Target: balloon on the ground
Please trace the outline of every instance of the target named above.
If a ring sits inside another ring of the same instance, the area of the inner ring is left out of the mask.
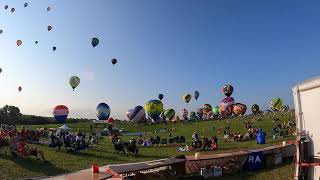
[[[234,90],[232,85],[228,84],[226,86],[225,84],[222,88],[222,92],[228,97],[230,97],[232,95],[233,91]]]
[[[251,109],[253,114],[258,114],[260,110],[259,106],[256,104],[252,105],[252,108]]]
[[[233,111],[233,107],[234,103],[235,103],[233,98],[231,97],[227,97],[225,98],[220,101],[219,108],[219,114],[224,117],[228,117],[232,115]]]
[[[23,43],[22,42],[21,40],[17,40],[16,42],[17,46],[19,46]]]
[[[51,31],[52,30],[52,26],[50,24],[47,28],[48,31]]]
[[[133,109],[129,109],[125,114],[128,119],[129,120],[130,120],[129,115],[132,110]]]
[[[219,115],[219,106],[215,106],[217,107],[214,107],[212,111],[213,111],[213,115],[216,117],[220,116]]]
[[[198,99],[200,94],[199,91],[195,91],[194,93],[194,97],[197,101]]]
[[[151,100],[147,102],[145,106],[146,111],[148,115],[154,122],[158,122],[159,121],[159,117],[163,110],[163,103],[159,100]]]
[[[200,119],[204,118],[203,117],[203,108],[198,108],[197,110],[197,114]]]
[[[246,105],[240,103],[236,103],[235,105],[234,103],[233,112],[236,116],[243,115],[245,114],[247,108]]]
[[[109,123],[113,123],[114,121],[115,120],[111,117],[109,118],[108,118],[107,122]]]
[[[96,108],[96,113],[99,120],[107,120],[109,118],[110,114],[110,107],[105,103],[100,103]]]
[[[205,114],[212,111],[212,106],[209,104],[204,104],[202,108],[203,110],[204,115]]]
[[[111,62],[114,66],[117,62],[117,59],[113,58],[111,61]]]
[[[191,121],[195,121],[199,120],[199,118],[196,114],[195,112],[190,112],[190,119]]]
[[[5,5],[4,8],[6,11],[8,9],[8,5]]]
[[[183,120],[188,120],[188,116],[189,114],[187,109],[183,108],[181,111],[181,115]]]
[[[175,111],[172,109],[168,109],[164,111],[163,115],[165,119],[169,119],[171,122],[172,120],[173,119],[175,115]]]
[[[128,119],[133,122],[136,123],[138,123],[145,122],[146,118],[145,109],[141,106],[137,106],[131,110],[130,111],[128,115]]]
[[[55,50],[57,49],[54,45],[52,49],[53,51],[57,51]]]
[[[96,47],[99,43],[99,39],[95,37],[93,38],[92,39],[91,43],[93,47]]]
[[[65,123],[66,120],[68,116],[69,112],[68,107],[67,107],[64,105],[59,105],[55,107],[54,107],[53,111],[53,115],[55,119],[58,123]]]
[[[274,111],[279,111],[282,105],[282,100],[279,98],[274,98],[269,104],[270,108]]]
[[[20,92],[22,91],[22,87],[20,85],[18,88],[19,93]]]
[[[73,90],[77,87],[78,87],[78,86],[80,83],[80,78],[76,76],[72,76],[71,78],[70,76],[69,83]]]
[[[165,97],[164,96],[163,94],[159,94],[158,97],[159,100],[161,100]]]
[[[24,2],[24,7],[27,7],[28,5],[27,1],[25,4]]]
[[[192,97],[190,94],[187,94],[183,96],[183,100],[187,103],[189,103]]]
[[[15,8],[11,8],[11,11],[12,13],[15,12]]]

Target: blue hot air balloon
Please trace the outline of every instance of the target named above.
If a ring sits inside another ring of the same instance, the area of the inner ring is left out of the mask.
[[[141,106],[137,106],[131,110],[128,115],[128,119],[131,121],[135,123],[144,122],[145,122],[146,118],[145,115],[146,117],[145,109]]]
[[[198,100],[200,94],[199,91],[195,91],[194,94],[195,99]]]
[[[110,114],[110,107],[105,103],[100,103],[96,108],[96,110],[97,116],[99,120],[107,120],[109,118]]]

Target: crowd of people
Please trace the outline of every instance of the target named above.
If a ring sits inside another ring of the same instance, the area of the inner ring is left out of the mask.
[[[192,145],[193,150],[200,151],[206,151],[217,150],[218,148],[218,138],[216,136],[210,137],[212,138],[204,137],[203,136],[202,141],[200,138],[198,134],[199,133],[194,132],[192,136],[193,140]]]

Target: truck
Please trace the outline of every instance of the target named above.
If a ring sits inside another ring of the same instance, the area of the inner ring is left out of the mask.
[[[292,88],[293,94],[295,111],[296,123],[296,151],[295,178],[293,178],[297,180],[308,179],[320,179],[320,77],[317,77],[298,84]]]

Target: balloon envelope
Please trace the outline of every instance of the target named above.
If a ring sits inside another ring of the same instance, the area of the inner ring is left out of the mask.
[[[135,123],[138,123],[145,122],[146,118],[145,119],[146,114],[145,113],[145,109],[141,106],[136,106],[135,108],[131,109],[127,116],[129,120]]]
[[[2,69],[0,67],[0,73],[2,73]]]
[[[165,97],[164,96],[163,94],[159,94],[158,97],[159,100],[161,100]]]
[[[55,46],[51,49],[54,51],[56,51],[57,48]]]
[[[22,87],[20,85],[18,88],[19,93],[20,92],[22,91]]]
[[[203,113],[205,113],[205,114],[212,111],[212,106],[209,104],[204,104],[202,108],[203,109]]]
[[[222,88],[222,92],[228,97],[230,97],[232,94],[234,89],[232,85],[228,84],[229,85],[224,85]]]
[[[117,59],[112,59],[111,61],[114,66],[117,62]]]
[[[175,111],[172,109],[169,109],[165,110],[163,114],[165,118],[170,120],[171,122],[172,120],[173,119],[175,115]]]
[[[204,118],[203,117],[203,108],[198,108],[197,110],[197,114],[200,119]]]
[[[19,46],[23,43],[22,42],[21,40],[17,40],[16,42],[17,46]]]
[[[47,11],[50,11],[52,9],[49,7],[47,7]]]
[[[187,103],[189,103],[192,97],[190,94],[187,94],[183,96],[183,100]]]
[[[110,117],[111,118],[108,118],[107,122],[109,123],[113,123],[114,121],[114,119]]]
[[[258,105],[256,104],[254,104],[251,109],[253,114],[257,114],[260,110]]]
[[[151,100],[147,102],[145,106],[146,111],[148,115],[152,120],[156,122],[159,121],[159,115],[162,113],[163,109],[163,103],[159,100]]]
[[[15,8],[11,8],[11,11],[12,13],[15,12]]]
[[[35,44],[38,44],[38,41],[35,41]]]
[[[48,31],[51,31],[52,30],[52,26],[49,25],[47,28]]]
[[[80,78],[76,76],[72,76],[71,78],[70,76],[69,83],[73,90],[80,84]]]
[[[232,115],[233,111],[234,99],[231,97],[227,97],[223,99],[220,102],[219,107],[219,111],[220,115],[224,117],[228,117]]]
[[[219,106],[217,106],[213,108],[213,115],[217,117],[219,116]]]
[[[197,91],[195,91],[194,94],[195,99],[198,100],[200,93]]]
[[[5,4],[4,9],[8,9],[8,5],[6,5]]]
[[[95,37],[93,38],[92,39],[91,43],[93,47],[96,47],[99,43],[99,39]]]
[[[24,7],[27,7],[28,5],[28,3],[24,3]]]
[[[3,32],[2,28],[1,30],[0,28],[0,34],[4,33]]]
[[[53,110],[53,115],[57,122],[60,123],[65,123],[66,120],[68,116],[69,112],[68,108],[66,106],[62,105],[60,105],[56,106]]]
[[[236,103],[233,108],[233,112],[236,116],[243,115],[245,114],[247,107],[245,104],[237,103]]]
[[[188,114],[189,114],[187,109],[183,108],[181,111],[181,115],[183,120],[188,120]]]
[[[269,104],[270,108],[274,111],[279,111],[282,105],[282,100],[279,98],[274,98]]]
[[[110,107],[105,103],[100,103],[96,108],[96,113],[99,120],[107,120],[109,118],[110,114]]]

